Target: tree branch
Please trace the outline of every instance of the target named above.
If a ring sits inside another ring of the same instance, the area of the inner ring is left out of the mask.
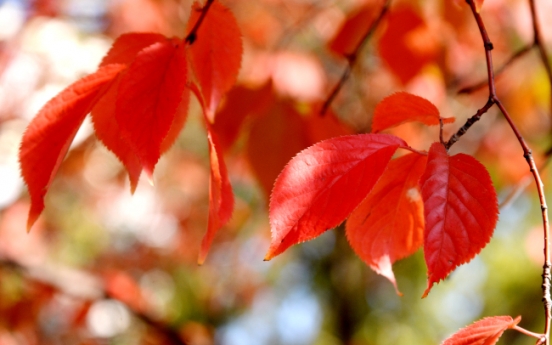
[[[550,345],[549,333],[552,316],[551,311],[552,302],[550,294],[551,272],[551,268],[549,242],[549,224],[546,201],[544,193],[544,187],[530,149],[514,123],[508,112],[496,94],[496,90],[493,69],[492,56],[491,51],[493,47],[486,30],[482,19],[480,15],[477,11],[473,0],[466,0],[476,21],[484,44],[486,61],[489,93],[489,98],[485,106],[480,109],[477,114],[470,118],[462,128],[447,142],[448,148],[475,122],[494,104],[499,108],[519,142],[536,184],[541,208],[541,214],[543,225],[544,249],[544,259],[542,279],[543,302],[545,313],[545,322],[544,339],[539,340],[538,344]],[[535,36],[539,34],[538,27],[536,27]],[[535,15],[533,3],[533,16]]]
[[[203,8],[202,7],[202,12],[198,20],[190,32],[189,32],[184,41],[189,44],[192,45],[197,39],[197,32],[199,29],[203,21],[207,14],[210,7],[214,1],[215,0],[207,0],[207,2]]]
[[[324,103],[320,111],[320,115],[324,116],[333,101],[345,83],[349,78],[356,63],[360,52],[369,39],[373,34],[375,30],[379,25],[381,21],[388,11],[390,6],[391,0],[386,0],[380,12],[377,17],[364,35],[351,54],[345,56],[347,60],[347,64],[346,68],[341,77],[339,81],[332,90],[328,97]]]

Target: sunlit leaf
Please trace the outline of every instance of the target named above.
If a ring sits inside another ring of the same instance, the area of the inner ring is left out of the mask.
[[[376,134],[364,134],[339,137],[320,142],[301,152],[290,161],[277,178],[271,197],[269,213],[272,235],[272,241],[265,259],[268,260],[282,252],[292,245],[315,238],[327,230],[339,225],[358,205],[366,196],[380,177],[398,146],[406,146],[405,142],[399,138],[390,135]]]
[[[520,315],[515,319],[509,316],[496,316],[494,317],[488,317],[478,321],[460,330],[444,341],[441,345],[495,345],[505,330],[514,328],[521,320]]]

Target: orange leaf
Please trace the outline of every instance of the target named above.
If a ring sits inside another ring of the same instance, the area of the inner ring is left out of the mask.
[[[209,195],[209,216],[207,232],[203,238],[199,255],[198,262],[200,265],[204,262],[215,235],[218,230],[228,222],[232,214],[234,202],[232,190],[223,158],[218,145],[216,136],[212,129],[211,125],[207,122],[207,128],[209,145],[210,159],[210,172]]]
[[[378,6],[382,6],[378,2],[373,1],[365,3],[365,5],[354,12],[355,13],[350,14],[339,30],[334,38],[329,43],[329,49],[339,55],[347,56],[353,53],[363,37],[369,29],[376,17]]]
[[[456,267],[467,262],[477,255],[490,240],[498,218],[498,205],[496,193],[489,175],[484,166],[471,156],[460,154],[450,157],[441,143],[434,143],[431,147],[428,156],[427,168],[420,180],[424,205],[425,224],[424,237],[424,255],[428,270],[428,286],[424,294],[424,298],[428,294],[433,284],[443,279]]]
[[[247,158],[256,177],[267,196],[270,195],[274,182],[288,161],[300,151],[309,146],[305,125],[301,115],[290,105],[282,101],[274,103],[266,113],[253,119],[249,133],[247,144]]]
[[[428,29],[423,18],[412,8],[406,5],[400,5],[389,11],[387,29],[380,38],[378,44],[378,48],[380,55],[394,73],[400,80],[403,85],[407,83],[420,72],[425,65],[433,61],[436,55],[435,42],[420,36],[423,33],[428,34]]]
[[[438,125],[440,117],[439,111],[431,102],[421,97],[405,92],[398,92],[383,99],[375,108],[372,126],[372,132],[376,133],[381,131],[401,124],[406,122],[417,121],[427,125]],[[442,123],[451,123],[456,120],[453,118],[444,118]]]
[[[186,88],[187,76],[187,63],[183,43],[178,40],[174,39],[156,43],[140,51],[122,79],[119,87],[116,108],[116,119],[123,136],[140,159],[146,173],[151,177],[155,166],[161,154],[162,143],[169,132]]]
[[[122,65],[108,65],[101,68],[96,72],[79,80],[68,87],[46,104],[28,126],[22,139],[19,154],[19,160],[23,177],[28,187],[31,198],[31,206],[27,226],[29,231],[44,208],[44,197],[77,131],[85,117],[105,91],[112,81],[126,66]]]
[[[352,248],[373,270],[389,279],[393,284],[398,292],[391,265],[396,261],[412,254],[422,245],[424,224],[423,213],[423,204],[419,190],[418,182],[426,166],[427,156],[412,153],[391,161],[372,191],[352,213],[346,224],[346,234]]]
[[[488,317],[478,321],[460,330],[444,341],[441,345],[495,345],[505,330],[514,328],[520,321],[521,317],[519,316],[515,319],[509,316],[497,316],[493,317]]]
[[[338,137],[320,142],[302,151],[288,163],[276,180],[271,197],[269,213],[272,235],[272,242],[264,260],[268,260],[282,252],[292,245],[315,238],[325,231],[338,225],[355,209],[366,196],[380,177],[398,146],[407,146],[404,141],[394,136],[382,134],[363,134]]]
[[[237,78],[241,63],[241,58],[243,51],[239,27],[231,11],[215,0],[211,6],[197,33],[197,38],[190,48],[190,57],[192,69],[199,82],[208,120],[213,123],[215,112],[224,94],[231,89]],[[195,1],[188,25],[189,32],[197,21],[201,13],[201,5]]]

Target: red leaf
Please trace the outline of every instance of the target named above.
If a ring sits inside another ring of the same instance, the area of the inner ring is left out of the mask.
[[[424,224],[423,211],[423,203],[419,191],[418,182],[426,166],[427,156],[413,153],[391,161],[372,191],[352,213],[346,224],[346,234],[352,248],[373,270],[389,279],[397,289],[391,265],[396,261],[412,254],[422,245]]]
[[[459,154],[449,157],[445,148],[439,143],[434,143],[430,149],[428,157],[427,167],[420,181],[424,203],[424,210],[426,226],[424,232],[424,251],[425,259],[428,269],[428,286],[424,294],[424,298],[428,294],[433,284],[443,279],[456,267],[471,260],[489,242],[494,230],[498,217],[497,197],[490,177],[484,166],[472,157],[464,154]]]
[[[347,56],[353,53],[372,24],[376,17],[378,7],[382,5],[377,2],[372,1],[367,3],[361,8],[350,14],[336,35],[329,44],[329,49],[342,56]]]
[[[233,211],[234,199],[225,164],[217,142],[216,136],[212,129],[211,125],[207,123],[210,158],[210,173],[209,196],[209,219],[207,232],[203,238],[199,255],[198,262],[200,265],[204,262],[215,235],[218,230],[227,223],[231,216]]]
[[[108,64],[119,63],[130,65],[132,63],[139,52],[145,48],[153,44],[166,41],[167,40],[164,35],[153,33],[128,33],[120,36],[116,39],[111,48],[101,62],[100,67]]]
[[[302,151],[290,161],[278,177],[275,183],[271,198],[269,213],[272,235],[272,242],[264,260],[269,260],[294,244],[315,238],[325,231],[340,224],[368,194],[383,172],[398,146],[407,146],[404,141],[394,136],[381,134],[362,134],[335,138],[320,142]]]
[[[77,81],[64,90],[46,104],[28,126],[23,137],[19,153],[19,160],[23,177],[28,187],[31,198],[31,206],[27,226],[29,231],[44,208],[44,197],[77,131],[85,117],[94,105],[106,90],[109,84],[126,65],[108,65],[101,68],[96,72]]]
[[[404,92],[398,92],[383,99],[375,108],[372,126],[372,132],[376,133],[381,131],[401,124],[405,122],[418,121],[428,125],[438,125],[440,117],[438,109],[429,101],[421,97]],[[442,123],[450,123],[454,122],[455,118],[444,118]]]
[[[206,113],[209,121],[213,122],[215,112],[224,94],[231,89],[237,78],[241,63],[241,58],[243,51],[239,27],[231,11],[215,0],[211,6],[197,33],[197,38],[190,48],[191,66],[198,80],[206,108]],[[195,1],[188,25],[189,32],[197,21],[201,13],[201,5]]]
[[[289,160],[300,151],[309,146],[305,125],[302,117],[290,104],[283,102],[276,102],[266,113],[255,118],[252,122],[247,143],[247,158],[256,177],[267,196],[270,194],[276,179]]]
[[[354,131],[349,127],[339,121],[334,113],[329,109],[325,115],[321,116],[316,106],[311,113],[304,119],[306,126],[310,145],[320,141],[339,136],[354,134]]]
[[[379,40],[378,45],[378,49],[381,56],[393,72],[400,80],[403,85],[407,83],[420,72],[425,65],[431,62],[435,59],[437,50],[435,46],[437,43],[435,39],[432,39],[431,33],[424,20],[414,9],[407,5],[401,5],[392,9],[387,17],[388,23],[386,30]]]
[[[520,321],[521,317],[519,316],[515,319],[509,316],[496,316],[494,317],[488,317],[478,321],[460,330],[444,341],[441,345],[495,345],[505,330],[514,328]]]
[[[142,165],[139,158],[132,149],[129,143],[121,135],[121,131],[116,120],[116,110],[117,92],[123,75],[119,75],[112,84],[109,89],[93,108],[91,113],[96,135],[107,148],[114,153],[123,164],[128,173],[131,186],[131,193],[135,191],[142,169]]]
[[[187,63],[183,44],[175,39],[156,43],[140,51],[122,79],[119,87],[116,108],[116,119],[123,136],[140,159],[146,173],[151,177],[155,166],[161,154],[162,143],[169,132],[186,87],[187,77]]]

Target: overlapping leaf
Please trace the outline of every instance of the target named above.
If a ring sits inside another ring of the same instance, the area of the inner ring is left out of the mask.
[[[396,149],[401,146],[406,146],[405,142],[399,138],[390,135],[362,134],[335,138],[320,142],[301,152],[288,163],[276,180],[271,197],[269,214],[272,234],[272,241],[265,259],[268,260],[281,253],[291,245],[315,238],[325,231],[336,226],[343,221],[366,196],[380,177]]]
[[[23,137],[19,153],[19,158],[22,175],[28,187],[31,198],[31,206],[27,226],[28,230],[30,229],[44,208],[44,197],[73,139],[84,119],[97,101],[107,89],[113,80],[126,66],[117,64],[103,66],[96,72],[75,82],[47,103],[29,125]]]
[[[488,317],[478,321],[462,329],[444,341],[441,345],[495,345],[505,330],[512,329],[521,321],[521,317],[519,316],[515,319],[509,316],[497,316],[493,317]]]
[[[375,1],[370,1],[350,15],[348,17],[342,26],[338,31],[336,35],[329,44],[329,49],[340,55],[345,56],[353,53],[372,24],[376,17],[379,4]]]
[[[411,153],[390,162],[388,167],[372,191],[351,214],[346,225],[346,234],[350,244],[359,257],[378,273],[388,278],[397,289],[395,280],[391,265],[398,260],[412,254],[422,245],[424,224],[423,213],[423,205],[418,185],[418,181],[425,169],[427,157],[416,153]]]
[[[405,122],[418,121],[428,125],[438,125],[440,117],[438,109],[429,101],[421,97],[404,92],[398,92],[383,99],[376,107],[374,111],[374,116],[372,126],[372,132],[376,133],[381,131],[401,124]],[[443,118],[443,123],[450,123],[454,122],[455,118]]]
[[[197,33],[197,38],[190,47],[191,64],[195,75],[198,80],[208,119],[212,122],[219,103],[225,93],[231,89],[235,82],[241,65],[241,58],[243,50],[240,31],[235,18],[229,9],[215,0],[212,4]],[[191,30],[201,15],[201,5],[195,1],[187,30]]]
[[[460,154],[450,157],[442,144],[434,143],[430,149],[428,157],[427,167],[420,181],[424,203],[425,224],[424,237],[424,251],[425,259],[428,269],[428,287],[424,293],[426,297],[434,283],[443,279],[456,267],[471,260],[489,242],[497,222],[498,214],[497,197],[489,175],[484,166],[472,157],[464,154]]]

